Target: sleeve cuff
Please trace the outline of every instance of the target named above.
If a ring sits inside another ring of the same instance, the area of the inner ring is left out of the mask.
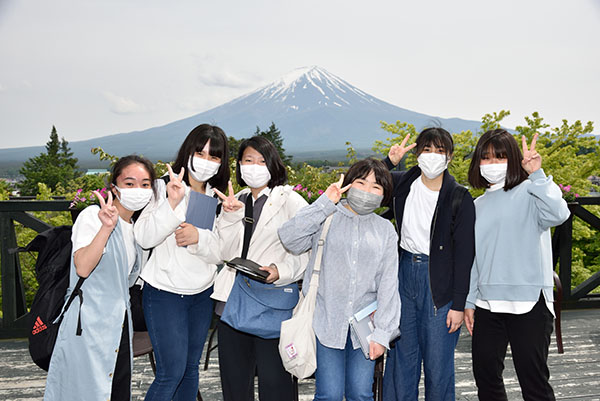
[[[182,208],[178,205],[174,211],[167,200],[159,206],[158,210],[159,216],[164,216],[166,223],[170,226],[174,226],[174,228],[185,221],[185,214],[181,210]]]
[[[389,157],[386,156],[382,161],[386,166],[389,170],[391,170],[395,168],[397,166],[393,164],[389,158]]]
[[[534,181],[547,178],[546,177],[546,175],[542,168],[541,168],[536,171],[532,173],[528,176],[529,180]]]
[[[392,337],[391,333],[389,333],[381,329],[377,328],[376,327],[371,337],[371,341],[373,341],[383,346],[387,349],[389,349],[389,344],[392,338],[390,337]]]
[[[451,309],[456,311],[460,311],[460,312],[464,311],[466,299],[466,297],[463,293],[462,295],[457,295],[453,300],[453,301]]]

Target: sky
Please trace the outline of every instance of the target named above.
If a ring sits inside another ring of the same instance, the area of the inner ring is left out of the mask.
[[[596,134],[600,133],[600,0],[520,0],[486,1],[476,0],[386,1],[325,0],[281,1],[121,0],[0,0],[0,148],[44,145],[54,124],[60,136],[69,142],[159,126],[211,109],[271,82],[299,66],[318,65],[373,96],[400,107],[435,116],[478,120],[486,113],[509,109],[512,115],[503,122],[508,127],[524,124],[524,117],[537,110],[553,127],[565,120],[594,121]]]

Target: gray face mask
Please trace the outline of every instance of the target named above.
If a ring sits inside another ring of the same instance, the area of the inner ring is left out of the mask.
[[[357,214],[361,215],[365,215],[371,213],[380,206],[383,199],[383,195],[378,195],[351,187],[348,191],[347,196],[347,200],[349,205]]]

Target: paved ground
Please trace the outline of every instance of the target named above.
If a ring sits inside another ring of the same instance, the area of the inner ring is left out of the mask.
[[[563,311],[563,337],[565,354],[557,354],[555,342],[551,344],[549,361],[552,383],[558,400],[600,400],[600,310]],[[45,381],[45,372],[36,367],[30,360],[27,350],[27,340],[1,340],[0,345],[0,400],[40,400],[43,396]],[[462,332],[456,355],[456,376],[457,400],[477,400],[471,369],[470,342],[468,334]],[[200,388],[205,401],[222,401],[218,372],[218,362],[215,351],[211,355],[208,371],[201,371]],[[153,378],[147,355],[134,359],[133,390],[134,400],[142,400],[145,393]],[[505,383],[510,400],[522,400],[512,362],[506,361]],[[299,384],[300,400],[304,401],[311,400],[314,392],[314,380],[303,380]]]

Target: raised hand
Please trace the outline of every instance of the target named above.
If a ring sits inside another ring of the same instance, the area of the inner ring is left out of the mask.
[[[227,196],[217,189],[215,187],[213,190],[219,197],[222,201],[223,210],[226,212],[234,212],[242,208],[244,204],[238,200],[235,196],[232,183],[230,180],[228,183],[228,194]],[[252,196],[250,193],[248,196]]]
[[[166,186],[168,197],[168,201],[172,209],[174,210],[184,197],[186,184],[183,180],[185,172],[185,168],[182,168],[178,175],[175,174],[169,164],[167,164],[167,167],[170,179]]]
[[[540,155],[535,149],[536,144],[538,137],[538,133],[535,133],[532,140],[530,148],[528,148],[527,143],[525,136],[522,136],[522,147],[523,155],[522,166],[528,174],[530,174],[540,169],[541,168],[542,160]]]
[[[348,190],[352,186],[349,184],[342,188],[341,186],[344,180],[344,174],[342,174],[338,182],[332,184],[326,189],[325,194],[334,204],[339,202],[342,194]]]
[[[388,153],[388,157],[393,164],[396,165],[401,161],[405,154],[416,146],[416,143],[406,146],[406,144],[410,138],[410,134],[407,134],[400,145],[394,144],[390,149]]]
[[[119,215],[118,209],[113,204],[113,199],[112,192],[108,190],[108,196],[106,202],[102,196],[98,191],[93,191],[93,194],[98,198],[100,205],[100,210],[98,216],[103,226],[111,230],[115,227],[118,221]]]
[[[199,236],[198,231],[194,225],[185,222],[180,224],[177,230],[175,230],[175,237],[177,245],[181,247],[190,245],[197,244],[199,240]]]

